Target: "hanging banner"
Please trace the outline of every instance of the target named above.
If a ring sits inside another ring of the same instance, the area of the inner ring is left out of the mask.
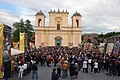
[[[3,49],[3,31],[4,25],[0,24],[0,78],[3,78],[2,74],[1,69],[3,63],[2,59],[3,61],[2,55],[3,51],[2,53]]]
[[[93,48],[93,43],[84,43],[84,50],[89,50],[90,52]]]
[[[113,49],[114,43],[108,43],[107,48],[107,52],[105,53],[111,55]]]
[[[24,44],[24,37],[25,33],[20,33],[20,50],[23,51],[24,51],[24,47],[25,49]]]
[[[114,46],[113,49],[113,54],[118,54],[119,49],[120,45],[119,41],[117,41]]]
[[[84,50],[88,50],[89,46],[89,43],[84,43]]]
[[[100,53],[103,53],[105,48],[105,43],[100,43],[100,45],[99,49]]]
[[[93,43],[90,43],[89,46],[89,50],[91,51],[93,47]]]

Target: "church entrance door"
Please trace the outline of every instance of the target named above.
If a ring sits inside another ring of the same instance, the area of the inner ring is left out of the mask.
[[[61,42],[62,38],[60,37],[56,37],[55,40],[55,46],[61,46],[62,45]]]

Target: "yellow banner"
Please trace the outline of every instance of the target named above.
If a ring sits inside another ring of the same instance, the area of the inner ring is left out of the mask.
[[[25,33],[20,33],[20,50],[23,51],[24,51],[24,37]]]
[[[1,65],[2,67],[3,59],[2,61],[3,57],[2,59],[3,47],[3,31],[4,25],[2,24],[0,24],[0,78],[2,78]]]

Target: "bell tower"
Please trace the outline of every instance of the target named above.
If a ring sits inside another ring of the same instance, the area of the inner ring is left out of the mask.
[[[36,16],[35,14],[36,18],[36,27],[45,27],[45,18],[46,18],[43,12],[40,10],[41,11],[37,12]]]
[[[72,18],[72,27],[81,27],[82,26],[81,23],[81,17],[83,16],[79,15],[81,14],[76,11],[73,15]]]

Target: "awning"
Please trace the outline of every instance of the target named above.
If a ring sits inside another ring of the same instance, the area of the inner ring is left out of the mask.
[[[23,53],[25,52],[23,51],[22,51],[15,49],[11,48],[11,56],[16,55]]]

